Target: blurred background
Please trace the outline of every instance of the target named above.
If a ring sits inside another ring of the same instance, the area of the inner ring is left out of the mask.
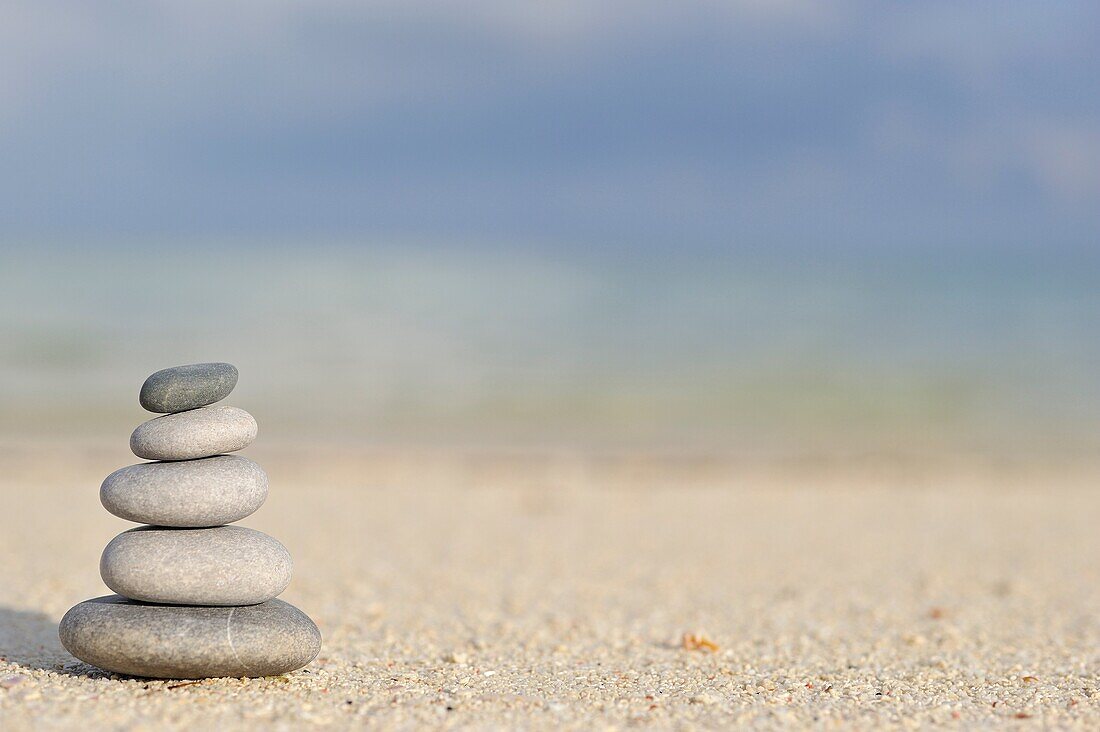
[[[900,6],[857,2],[376,2],[16,2],[0,9],[0,435],[9,441],[53,437],[123,440],[140,418],[137,390],[149,372],[204,359],[234,362],[243,374],[233,403],[253,411],[270,440],[801,456],[958,454],[1088,456],[1100,448],[1100,44],[1096,3],[930,2]]]

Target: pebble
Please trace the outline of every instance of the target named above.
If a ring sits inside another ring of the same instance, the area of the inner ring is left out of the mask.
[[[255,420],[247,411],[229,406],[207,406],[184,412],[157,417],[141,424],[133,432],[130,439],[131,450],[138,457],[151,460],[191,460],[235,451],[245,448],[255,440],[259,429]]]
[[[284,674],[307,665],[317,656],[321,645],[321,635],[315,624],[297,608],[279,599],[245,607],[190,607],[142,604],[114,595],[85,601],[70,609],[61,621],[59,633],[63,646],[80,660],[111,672],[142,677],[181,679],[217,677],[257,677]]]
[[[197,460],[141,463],[116,470],[103,481],[100,490],[101,503],[111,513],[121,518],[139,523],[173,527],[213,527],[240,520],[255,512],[264,502],[268,494],[268,478],[258,464],[242,456],[221,455]]]
[[[288,551],[275,539],[259,531],[239,526],[185,529],[144,526],[124,532],[113,539],[104,550],[100,562],[101,578],[111,590],[125,597],[146,602],[185,605],[250,605],[273,599],[286,588],[291,578],[292,561]]]
[[[224,399],[234,388],[238,379],[238,370],[229,363],[201,363],[168,368],[156,372],[147,378],[140,391],[139,402],[146,410],[158,413],[173,413],[202,407]]]

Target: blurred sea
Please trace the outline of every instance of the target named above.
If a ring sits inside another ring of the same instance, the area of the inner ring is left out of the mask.
[[[968,451],[1087,453],[1100,449],[1100,258],[1090,253],[1020,253],[755,251],[724,255],[626,254],[462,246],[258,244],[208,241],[62,247],[14,243],[0,250],[0,431],[10,438],[125,436],[144,415],[136,403],[141,380],[157,368],[207,359],[237,363],[243,376],[231,402],[254,411],[265,435],[277,439],[516,445],[786,453]]]

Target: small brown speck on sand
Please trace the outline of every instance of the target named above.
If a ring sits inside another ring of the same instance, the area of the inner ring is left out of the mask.
[[[701,634],[685,633],[682,637],[681,645],[684,650],[695,651],[705,650],[713,653],[719,650],[718,645]]]

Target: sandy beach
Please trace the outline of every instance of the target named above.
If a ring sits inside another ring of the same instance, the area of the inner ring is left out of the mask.
[[[0,11],[0,732],[71,730],[667,730],[1100,729],[1100,112],[1098,3],[553,2],[63,3],[13,0]],[[82,658],[131,674],[257,677],[153,680],[115,674],[71,656],[58,636],[63,617],[65,644]]]
[[[78,662],[59,647],[55,625],[70,604],[107,593],[97,574],[99,552],[111,537],[129,526],[98,506],[98,483],[110,470],[132,461],[122,446],[83,446],[61,461],[41,445],[8,444],[0,455],[4,507],[0,525],[0,725],[5,729],[162,729],[352,727],[415,729],[424,727],[576,729],[726,727],[908,728],[926,724],[1094,727],[1100,724],[1100,605],[1097,470],[1028,470],[994,463],[949,463],[933,468],[885,462],[759,464],[710,458],[612,457],[397,448],[249,449],[272,477],[269,503],[243,523],[279,537],[295,557],[295,578],[283,597],[313,615],[326,638],[321,655],[308,669],[285,677],[172,682],[114,677]]]

